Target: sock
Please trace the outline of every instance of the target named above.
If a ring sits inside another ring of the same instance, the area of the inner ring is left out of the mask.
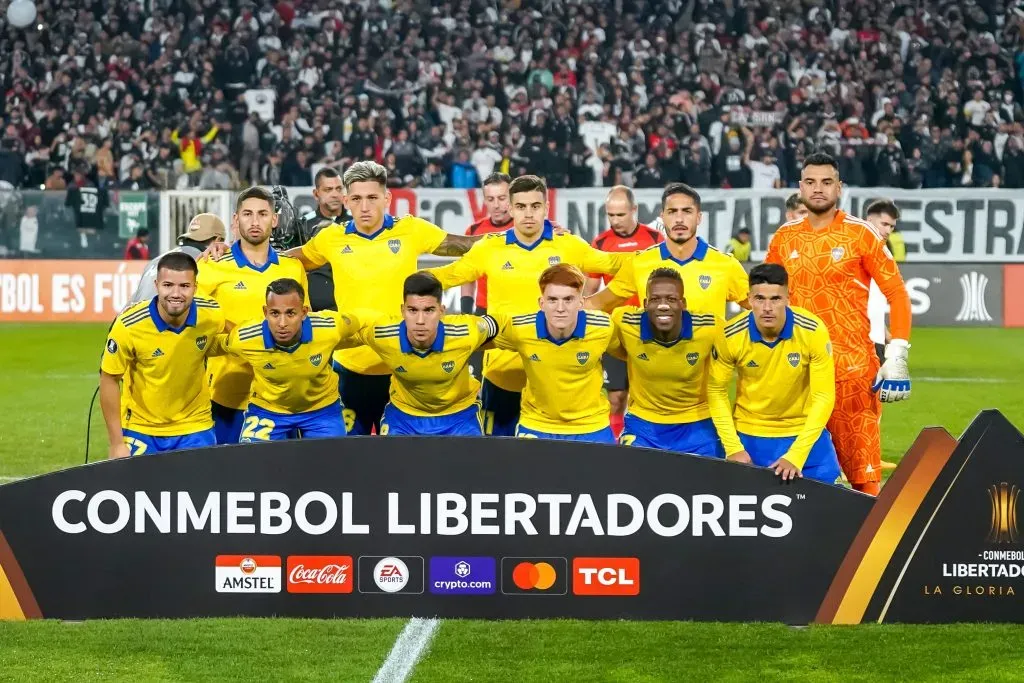
[[[851,484],[855,491],[856,490],[877,497],[880,492],[880,482],[865,482],[863,483]]]
[[[618,440],[624,428],[624,415],[612,413],[610,416],[610,425],[616,440]]]

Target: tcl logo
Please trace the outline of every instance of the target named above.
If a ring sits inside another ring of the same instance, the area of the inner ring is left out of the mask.
[[[287,592],[292,593],[353,593],[353,558],[349,556],[288,556],[287,561]]]
[[[593,558],[579,557],[573,559],[573,593],[577,595],[612,596],[634,596],[640,593],[640,564],[638,558]]]

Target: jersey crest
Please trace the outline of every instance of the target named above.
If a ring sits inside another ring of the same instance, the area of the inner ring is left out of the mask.
[[[699,353],[695,352],[689,352],[686,356],[687,363],[691,366],[695,366],[699,358]]]
[[[576,359],[580,365],[585,365],[590,357],[590,353],[585,351],[581,351],[576,354]]]
[[[706,290],[711,286],[712,280],[711,276],[705,274],[699,275],[698,282],[699,286],[703,289]]]
[[[206,346],[209,338],[205,335],[203,335],[198,337],[195,341],[197,347],[200,351],[204,350]]]
[[[401,241],[398,239],[388,239],[388,247],[393,254],[398,254],[401,247]]]
[[[787,359],[790,365],[795,368],[799,366],[800,360],[800,354],[795,352],[788,354]]]
[[[443,371],[450,374],[454,370],[455,366],[455,361],[445,361],[440,365]]]
[[[317,367],[321,364],[322,360],[322,354],[315,354],[310,356],[309,360],[311,364],[315,367]]]

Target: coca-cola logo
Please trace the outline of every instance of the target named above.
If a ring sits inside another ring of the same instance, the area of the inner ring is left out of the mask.
[[[349,556],[289,556],[287,560],[287,590],[291,593],[351,593],[353,589],[353,558]]]
[[[329,564],[319,568],[309,567],[299,563],[289,572],[289,581],[294,583],[315,584],[343,584],[349,581],[351,565]]]

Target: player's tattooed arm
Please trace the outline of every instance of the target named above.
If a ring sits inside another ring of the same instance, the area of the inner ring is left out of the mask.
[[[461,256],[468,252],[473,245],[483,237],[483,235],[472,236],[449,234],[433,252],[434,255],[456,257]]]

